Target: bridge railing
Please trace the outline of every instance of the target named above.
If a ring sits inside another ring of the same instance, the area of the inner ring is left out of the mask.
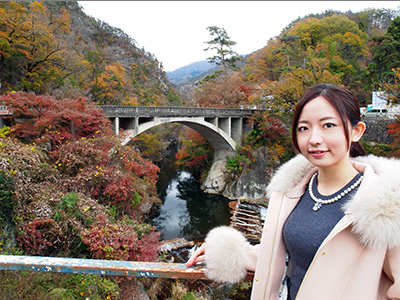
[[[179,263],[144,262],[124,261],[89,259],[29,256],[0,255],[0,270],[11,271],[22,271],[45,272],[63,273],[84,274],[100,275],[123,276],[139,277],[162,278],[189,279],[206,279],[203,268],[199,267],[194,267],[188,268],[185,264]],[[252,280],[254,274],[249,272],[244,280]]]
[[[123,106],[105,105],[100,106],[107,117],[117,116],[147,116],[145,115],[154,116],[209,116],[207,117],[216,116],[220,117],[223,116],[227,116],[231,117],[236,116],[246,116],[254,114],[258,110],[252,109],[235,109],[213,108],[182,107],[166,107],[144,106]]]
[[[260,110],[252,109],[243,109],[205,108],[183,107],[167,107],[145,106],[128,106],[106,105],[99,105],[107,117],[124,116],[130,117],[143,116],[206,116],[210,117],[214,116],[219,117],[230,117],[239,116],[241,117],[251,115]],[[10,115],[11,113],[6,105],[0,105],[0,115]]]

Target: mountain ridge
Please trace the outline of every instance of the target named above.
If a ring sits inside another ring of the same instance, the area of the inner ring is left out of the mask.
[[[171,82],[177,85],[184,83],[188,81],[192,78],[204,73],[216,67],[217,67],[217,65],[213,63],[209,63],[208,61],[197,61],[185,66],[179,68],[173,71],[170,71],[166,72],[167,77],[168,77]]]

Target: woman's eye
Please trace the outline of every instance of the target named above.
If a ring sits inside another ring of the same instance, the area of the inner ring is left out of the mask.
[[[302,126],[298,128],[298,131],[301,132],[306,131],[308,128],[304,126]]]
[[[335,126],[335,125],[331,123],[328,123],[324,125],[324,127],[329,128],[331,128]]]

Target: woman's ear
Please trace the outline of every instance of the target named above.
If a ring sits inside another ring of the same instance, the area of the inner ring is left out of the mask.
[[[353,133],[352,138],[352,142],[358,142],[361,138],[366,129],[366,124],[363,122],[358,122],[358,124],[353,128],[352,133]]]

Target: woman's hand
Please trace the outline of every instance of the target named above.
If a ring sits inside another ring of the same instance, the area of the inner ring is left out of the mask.
[[[206,243],[203,243],[192,255],[186,263],[186,267],[190,267],[194,265],[199,262],[201,262],[205,260],[205,255]]]

